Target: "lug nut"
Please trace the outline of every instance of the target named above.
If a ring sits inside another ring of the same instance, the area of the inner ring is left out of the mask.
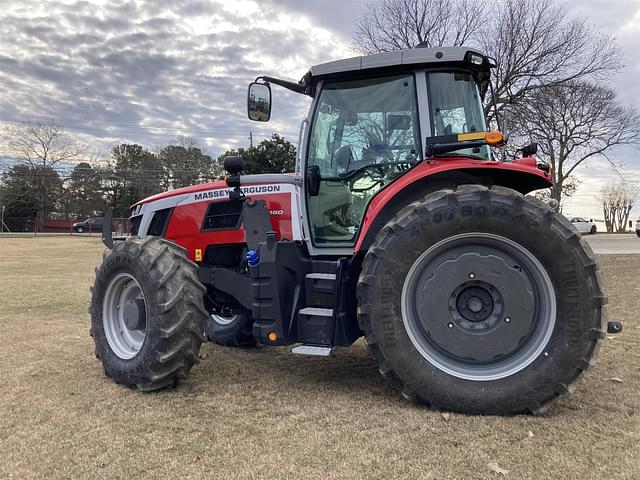
[[[511,318],[507,316],[504,320],[506,323],[510,323],[511,322]]]
[[[449,327],[450,329],[454,327],[454,324],[453,323],[449,323],[448,325],[448,329]]]
[[[469,273],[469,275],[468,275],[470,279],[474,279],[475,277],[475,273],[471,272],[473,273]]]

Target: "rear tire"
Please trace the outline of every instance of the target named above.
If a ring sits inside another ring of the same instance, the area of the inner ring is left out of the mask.
[[[170,242],[156,237],[137,238],[131,237],[124,241],[115,243],[113,249],[105,252],[104,261],[96,273],[96,279],[92,291],[91,316],[91,334],[94,338],[97,356],[102,362],[105,374],[119,383],[145,391],[156,390],[173,386],[190,371],[193,365],[199,363],[198,355],[201,344],[205,339],[207,313],[203,305],[203,296],[207,289],[197,279],[197,266],[187,258],[185,250]]]
[[[207,323],[207,336],[209,341],[225,346],[236,347],[251,347],[256,346],[256,341],[253,335],[253,322],[249,311],[243,311],[235,313],[231,315],[224,315],[210,314]]]
[[[592,226],[590,230],[590,234],[595,234],[597,231],[597,229],[595,225],[593,226]]]
[[[369,348],[378,362],[380,372],[394,383],[405,398],[425,403],[433,408],[483,414],[543,413],[559,397],[570,392],[584,371],[593,365],[606,329],[603,307],[606,297],[601,286],[593,253],[570,223],[543,203],[506,188],[464,184],[456,189],[435,192],[401,210],[379,233],[365,257],[358,285],[359,321]]]

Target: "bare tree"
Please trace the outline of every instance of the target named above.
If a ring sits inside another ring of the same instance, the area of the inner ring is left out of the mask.
[[[354,38],[355,47],[366,54],[412,48],[420,44],[430,47],[437,46],[459,46],[465,44],[479,31],[486,19],[486,3],[476,0],[383,0],[375,2],[368,2],[364,8],[367,13],[358,22]]]
[[[637,185],[628,183],[624,181],[620,181],[615,183],[609,183],[602,188],[600,192],[600,200],[602,204],[606,227],[608,232],[625,232],[630,213],[634,205],[640,196],[640,189]]]
[[[57,182],[52,180],[59,177],[54,167],[60,162],[77,160],[85,150],[85,147],[64,132],[63,128],[52,120],[46,123],[36,122],[27,122],[7,127],[2,131],[2,139],[10,153],[21,159],[24,164],[28,166],[36,187],[38,208],[38,223],[41,228],[45,219],[51,209],[52,198],[58,198],[51,193],[57,190]]]
[[[622,66],[621,53],[610,37],[598,34],[585,20],[571,17],[565,7],[550,0],[499,0],[489,11],[485,3],[474,0],[380,0],[367,4],[354,34],[354,46],[365,54],[412,48],[422,43],[426,46],[451,46],[468,45],[478,47],[497,61],[497,67],[491,77],[499,112],[511,105],[525,103],[531,93],[545,85],[559,85],[581,79],[610,75]],[[488,100],[484,108],[488,119],[492,119],[494,112]]]
[[[46,123],[38,122],[27,122],[6,127],[2,133],[3,140],[11,153],[24,161],[24,163],[32,167],[54,167],[58,162],[78,160],[86,148],[66,133],[62,127],[52,120]]]
[[[482,49],[497,60],[497,67],[493,76],[493,85],[499,112],[507,106],[525,102],[530,94],[541,87],[559,85],[586,78],[609,76],[622,66],[622,57],[612,38],[598,33],[583,19],[571,17],[565,6],[556,4],[553,0],[506,0],[497,4],[497,11],[480,35],[479,42]],[[489,116],[494,115],[488,104],[484,111]]]
[[[640,116],[630,107],[623,107],[616,101],[615,92],[608,88],[587,83],[573,81],[559,85],[554,85],[538,89],[530,96],[527,102],[512,108],[515,113],[516,123],[513,127],[518,136],[537,142],[539,146],[538,155],[551,163],[554,185],[551,190],[551,196],[560,203],[566,180],[587,160],[598,156],[608,159],[607,154],[612,147],[623,145],[640,145]],[[616,168],[615,162],[610,161],[611,165]]]
[[[576,192],[581,182],[578,178],[572,176],[565,179],[562,186],[561,197],[564,200],[573,196]],[[531,194],[536,198],[546,203],[552,198],[552,188],[547,188],[545,189],[537,190]],[[562,212],[563,205],[559,202],[557,206],[558,211]]]

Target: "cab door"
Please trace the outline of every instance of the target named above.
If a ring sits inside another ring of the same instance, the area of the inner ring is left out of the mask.
[[[306,166],[319,172],[320,178],[317,194],[305,187],[309,237],[314,248],[353,247],[368,202],[382,188],[417,162],[421,153],[415,79],[413,74],[324,84],[316,104],[310,129]]]

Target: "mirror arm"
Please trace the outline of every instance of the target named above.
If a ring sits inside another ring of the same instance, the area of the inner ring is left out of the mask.
[[[283,87],[289,90],[293,91],[297,93],[305,93],[306,87],[298,83],[297,83],[268,76],[261,76],[256,78],[256,82],[260,80],[268,83],[272,83]]]

